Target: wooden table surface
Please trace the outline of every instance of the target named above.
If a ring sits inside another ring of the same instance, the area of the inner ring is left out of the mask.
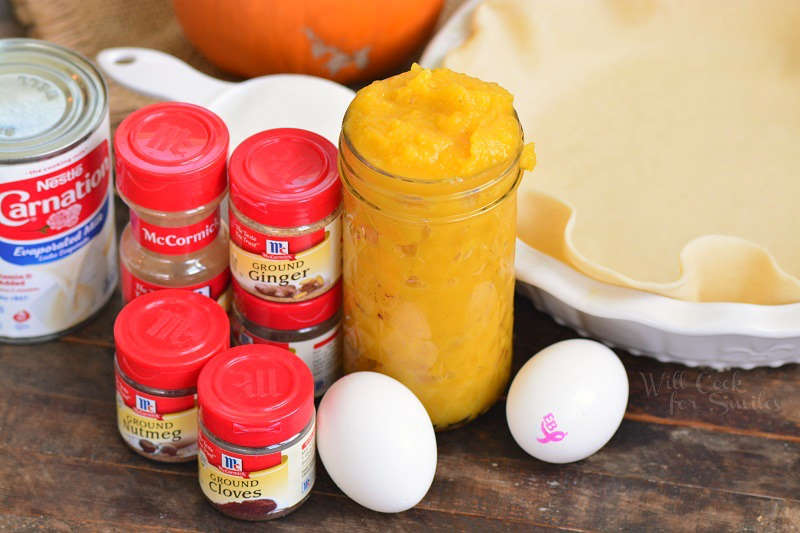
[[[775,369],[719,372],[668,365],[620,352],[630,380],[630,399],[626,418],[607,447],[584,461],[566,465],[549,465],[529,457],[511,440],[501,403],[467,427],[438,435],[439,460],[436,478],[426,498],[415,509],[396,515],[384,515],[366,510],[342,495],[320,465],[311,498],[296,513],[268,525],[278,531],[299,527],[318,531],[429,530],[504,531],[508,530],[629,531],[800,531],[800,368],[796,365]],[[211,508],[199,491],[194,464],[166,465],[146,460],[130,451],[121,441],[115,423],[112,322],[121,305],[118,293],[95,320],[75,334],[54,342],[27,346],[0,345],[0,530],[206,531],[255,530],[266,526],[230,520]],[[515,370],[537,350],[576,335],[535,310],[527,299],[516,298]],[[118,230],[128,220],[125,208],[118,202]]]
[[[446,531],[566,530],[571,531],[631,530],[636,531],[800,531],[800,367],[794,365],[776,369],[717,372],[665,364],[620,353],[631,381],[628,412],[617,434],[605,448],[587,460],[567,465],[547,465],[528,456],[513,442],[506,425],[502,403],[465,428],[438,435],[439,461],[436,478],[426,498],[413,511],[385,516],[362,508],[345,497],[333,484],[321,465],[311,499],[296,513],[268,525],[243,523],[222,516],[208,505],[198,489],[194,464],[167,465],[151,462],[129,451],[118,437],[115,421],[112,322],[121,305],[118,293],[95,320],[80,331],[59,341],[29,346],[0,345],[0,531],[161,531],[289,530],[296,528],[325,531],[417,530]],[[576,335],[535,310],[528,300],[516,298],[515,370],[540,348]],[[0,0],[0,37],[19,33]],[[126,209],[118,209],[118,231],[127,220]]]

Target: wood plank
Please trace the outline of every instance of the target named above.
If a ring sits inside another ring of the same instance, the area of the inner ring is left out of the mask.
[[[547,476],[557,482],[563,471],[587,471],[610,476],[630,477],[680,485],[709,487],[716,490],[800,500],[800,443],[787,443],[766,439],[626,421],[610,444],[599,453],[580,463],[547,469]],[[149,461],[129,451],[118,438],[113,402],[93,402],[35,394],[19,394],[12,390],[2,390],[0,394],[0,419],[3,427],[21,429],[0,433],[0,444],[12,448],[68,458],[89,458],[99,462],[152,470],[168,470],[172,468]],[[526,455],[513,441],[505,425],[502,406],[498,406],[485,416],[460,431],[438,434],[439,455],[452,457],[466,462],[475,460],[496,461],[498,457],[510,461],[508,468],[530,468],[538,469],[544,465]],[[194,465],[180,471],[194,476]],[[41,439],[42,434],[57,436],[52,439]]]
[[[0,406],[5,395],[8,415],[17,420],[38,420],[34,426],[48,427],[55,435],[64,426],[92,433],[91,442],[69,439],[59,452],[69,456],[96,456],[94,445],[118,448],[114,418],[111,349],[92,346],[53,355],[53,348],[66,349],[61,343],[29,347],[27,356],[15,356],[9,347],[0,348],[0,365],[6,369],[0,376]],[[682,462],[691,465],[691,472],[706,471],[710,462],[717,470],[708,474],[704,482],[722,488],[769,494],[800,494],[800,471],[787,483],[780,480],[783,473],[792,471],[792,458],[800,455],[800,441],[772,442],[752,436],[710,432],[686,426],[669,426],[661,428],[626,422],[611,445],[586,463],[606,458],[605,472],[631,468],[642,476],[677,482],[685,481],[676,474],[687,470],[681,465],[670,465],[668,458],[683,452]],[[501,403],[486,415],[461,430],[439,435],[440,449],[465,456],[508,457],[525,458],[524,454],[511,439],[505,423],[504,407]],[[715,485],[715,480],[734,483],[733,487]],[[49,364],[46,371],[41,370],[46,360]],[[13,433],[23,439],[25,433]],[[49,416],[58,411],[59,417]],[[112,462],[120,459],[107,457]],[[59,441],[47,441],[53,445]]]
[[[0,514],[0,531],[12,531],[18,533],[55,532],[90,532],[113,533],[129,533],[131,528],[105,521],[67,520],[52,517],[38,516],[21,516],[10,514]],[[157,527],[144,527],[138,524],[137,531],[150,532],[186,532],[195,530]]]
[[[708,430],[714,426],[791,436],[800,438],[800,365],[795,364],[777,368],[762,368],[746,371],[737,369],[720,372],[705,368],[692,368],[675,364],[663,364],[651,358],[633,356],[617,349],[628,374],[630,386],[628,412],[632,419],[639,415],[650,415],[649,421],[689,426],[705,423]],[[515,303],[517,316],[515,323],[515,370],[538,351],[557,341],[578,337],[570,328],[555,325],[548,316],[535,310],[527,299],[517,296]]]
[[[55,341],[47,343],[24,346],[0,345],[0,389],[11,388],[19,392],[29,391],[49,394],[55,397],[67,397],[104,402],[112,400],[114,393],[113,370],[113,348],[87,345],[82,345],[78,348],[73,344]]]
[[[581,462],[558,466],[550,466],[529,457],[513,440],[506,425],[503,405],[497,405],[484,417],[458,431],[438,434],[439,452],[468,461],[479,458],[490,462],[500,458],[520,462],[523,466],[515,465],[511,468],[532,468],[536,471],[545,472],[557,482],[562,472],[579,471],[683,485],[706,487],[717,490],[792,499],[800,503],[800,442],[786,442],[747,436],[706,431],[693,428],[656,425],[626,420],[609,443],[598,453]]]
[[[718,372],[706,369],[687,368],[674,365],[653,366],[631,357],[625,360],[631,388],[629,413],[643,413],[664,418],[719,424],[737,428],[800,437],[800,365],[788,365],[780,369],[764,368],[747,371],[737,370]]]
[[[24,30],[18,21],[14,17],[10,6],[7,0],[0,0],[0,38],[20,37],[24,36]]]
[[[733,370],[722,372],[684,367],[679,365],[665,365],[651,359],[632,356],[619,352],[628,373],[631,390],[628,410],[629,418],[673,425],[694,426],[722,430],[726,427],[740,430],[800,438],[800,365],[791,365],[777,369]],[[530,302],[518,296],[517,301],[518,316],[516,330],[514,367],[516,371],[533,353],[553,342],[574,337],[573,331],[552,324],[550,318],[533,310]],[[102,332],[111,329],[114,313],[119,309],[112,304],[105,314],[79,334],[73,342],[84,342],[103,347],[111,346],[112,340]],[[30,347],[39,356],[45,355],[35,347]],[[58,347],[57,351],[68,352],[72,349]]]
[[[462,430],[439,435],[440,467],[432,492],[413,513],[454,514],[465,528],[473,516],[489,522],[479,525],[485,530],[509,520],[516,526],[562,526],[579,530],[646,527],[658,516],[715,514],[702,528],[725,530],[740,524],[755,529],[770,527],[786,530],[798,522],[800,485],[800,444],[793,413],[783,414],[786,404],[793,408],[798,397],[794,373],[770,370],[751,372],[760,386],[779,391],[789,399],[774,413],[754,412],[743,416],[708,416],[710,428],[698,426],[700,416],[663,412],[662,398],[634,385],[636,371],[662,371],[664,364],[632,357],[627,363],[632,384],[632,405],[640,402],[645,415],[652,410],[651,420],[636,421],[637,411],[602,452],[583,462],[562,466],[546,465],[526,456],[513,442],[505,425],[502,404]],[[117,437],[113,411],[112,349],[104,345],[56,342],[26,348],[0,346],[0,428],[30,428],[30,431],[0,431],[0,455],[30,454],[44,461],[94,469],[122,469],[127,477],[166,476],[195,482],[194,465],[162,465],[148,461],[128,451]],[[347,502],[322,470],[313,498]],[[306,514],[327,519],[328,508],[323,504]],[[518,326],[518,347],[534,340]],[[771,439],[753,431],[762,428],[779,430]],[[678,528],[686,524],[668,521],[663,527]],[[35,513],[17,513],[13,516],[39,518]],[[627,510],[625,516],[616,516],[618,506]],[[523,351],[518,349],[517,366],[521,365]],[[343,517],[336,527],[350,527]],[[390,527],[397,523],[390,521],[374,527]],[[557,335],[572,336],[568,330]]]
[[[409,512],[390,516],[367,511],[339,494],[316,490],[302,510],[274,524],[279,529],[302,527],[323,530],[372,530],[379,528],[450,530],[469,526],[486,530],[498,530],[506,524],[521,526],[556,526],[574,530],[653,530],[683,530],[687,524],[698,531],[717,531],[743,529],[789,530],[800,513],[800,503],[714,491],[700,487],[681,487],[627,478],[618,478],[583,472],[569,472],[558,482],[527,472],[524,468],[509,470],[503,465],[482,460],[467,463],[444,456],[436,487],[419,507]],[[109,521],[129,526],[200,527],[205,530],[216,531],[231,527],[233,523],[209,507],[197,488],[194,476],[139,470],[76,459],[67,461],[23,451],[4,449],[0,459],[0,477],[26,480],[9,490],[0,491],[0,509],[13,510],[14,515],[55,517],[66,520]],[[462,514],[454,504],[478,509],[477,513]]]
[[[159,472],[136,471],[119,466],[112,466],[77,460],[66,462],[47,456],[4,449],[0,459],[0,476],[7,480],[11,476],[24,481],[0,492],[0,514],[10,511],[14,516],[55,518],[69,522],[110,522],[130,531],[143,527],[194,529],[205,531],[230,531],[232,527],[242,531],[264,530],[265,525],[231,520],[220,514],[207,503],[197,487],[196,478]],[[341,495],[314,493],[299,511],[269,524],[270,530],[285,531],[301,528],[312,531],[345,530],[349,531],[406,530],[450,531],[472,529],[484,531],[506,531],[515,524],[445,512],[434,512],[417,509],[397,515],[384,515],[366,510]]]
[[[547,511],[555,518],[549,525],[564,524],[555,519],[567,509],[576,509],[575,515],[584,515],[588,510],[576,506],[570,491],[562,492],[564,486],[588,494],[602,486],[602,494],[613,494],[616,488],[620,499],[629,488],[635,492],[648,488],[657,493],[678,491],[672,504],[679,505],[683,498],[694,501],[732,500],[731,519],[735,508],[748,509],[750,499],[775,501],[792,508],[800,505],[799,445],[790,446],[770,440],[627,422],[604,450],[584,462],[561,466],[545,464],[528,457],[513,443],[502,420],[502,407],[498,406],[486,416],[459,431],[439,435],[439,468],[436,482],[419,509],[522,521]],[[148,461],[129,451],[120,441],[113,420],[113,405],[79,400],[43,398],[6,391],[0,394],[0,419],[3,427],[20,428],[0,434],[0,448],[66,462],[85,461],[95,464],[149,474],[154,473],[195,478],[194,464],[164,465]],[[339,493],[321,467],[315,492],[331,494]],[[578,529],[591,528],[591,522],[567,524]],[[645,503],[643,512],[659,514]],[[51,439],[41,439],[42,434],[58,436]],[[532,496],[519,495],[520,490],[528,491]],[[52,414],[57,408],[59,413],[57,420]],[[622,524],[608,523],[607,528]]]
[[[554,465],[510,464],[503,460],[461,461],[445,455],[440,461],[441,475],[425,502],[427,508],[453,507],[452,493],[458,493],[457,504],[466,505],[459,498],[464,497],[469,506],[479,509],[484,516],[517,517],[534,516],[539,523],[558,524],[565,527],[582,529],[636,531],[678,531],[690,529],[700,531],[768,530],[783,531],[796,524],[790,520],[800,514],[800,503],[711,490],[703,487],[682,486],[630,478],[603,475],[580,469],[565,469]],[[558,468],[558,480],[546,474]]]
[[[0,348],[0,364],[7,370],[0,375],[0,384],[8,390],[49,395],[51,399],[37,400],[61,412],[62,416],[70,416],[69,409],[85,410],[90,408],[82,405],[71,407],[67,396],[81,399],[107,407],[98,407],[94,414],[98,420],[105,420],[105,427],[114,440],[113,411],[113,385],[110,349],[86,345],[79,350],[71,350],[60,343],[24,348],[28,353],[22,357],[15,355],[13,348],[6,347]],[[477,442],[472,453],[491,453],[496,456],[503,455],[521,454],[509,437],[500,405],[493,412],[462,430],[441,435],[440,441],[454,438],[454,442]],[[782,442],[771,448],[757,441],[739,440],[722,437],[714,441],[720,450],[737,449],[741,454],[753,449],[763,449],[763,456],[772,457],[784,456],[775,454],[784,449]],[[779,475],[786,468],[784,460],[777,460],[773,469],[758,470],[753,475],[747,474],[748,479],[762,479],[760,472]],[[661,439],[667,442],[675,441],[680,425],[674,431],[652,430],[651,440]],[[647,442],[631,442],[626,451],[635,454],[635,445],[640,444],[648,450],[671,453]],[[690,441],[703,433],[691,432],[682,434]],[[735,461],[730,465],[730,473],[740,472]],[[641,471],[653,476],[652,468],[639,467]],[[623,456],[618,463],[624,466],[627,459]],[[743,487],[745,491],[759,490],[752,487]],[[797,450],[796,441],[788,449]],[[30,412],[36,410],[34,405],[29,407]],[[54,348],[64,352],[59,354],[54,352]],[[504,435],[500,439],[491,435]],[[57,424],[57,419],[51,419],[53,424]],[[40,371],[45,365],[48,371]],[[86,424],[96,423],[90,419]],[[718,460],[726,460],[723,455]],[[798,487],[789,483],[788,487]],[[73,454],[83,453],[76,450]]]

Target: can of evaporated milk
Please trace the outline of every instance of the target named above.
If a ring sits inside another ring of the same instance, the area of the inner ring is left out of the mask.
[[[0,39],[0,341],[18,343],[43,341],[67,333],[93,316],[111,296],[117,282],[114,214],[107,90],[100,73],[87,59],[63,47],[31,39]]]

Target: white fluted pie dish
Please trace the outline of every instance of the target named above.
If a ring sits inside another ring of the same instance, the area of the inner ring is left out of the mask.
[[[664,362],[675,362],[693,366],[706,366],[719,369],[737,367],[746,369],[762,366],[776,367],[789,363],[800,363],[800,303],[774,306],[737,303],[707,303],[684,301],[646,292],[620,287],[597,281],[561,262],[534,249],[518,240],[516,262],[517,290],[531,299],[537,308],[551,315],[557,323],[571,327],[582,335],[592,337],[635,354],[650,356]],[[481,0],[468,0],[453,15],[429,44],[420,61],[425,68],[439,66],[449,51],[463,43],[470,35],[472,14]]]

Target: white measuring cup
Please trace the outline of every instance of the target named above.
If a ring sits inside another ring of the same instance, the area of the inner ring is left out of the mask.
[[[106,49],[100,52],[96,59],[105,74],[128,89],[159,99],[188,102],[206,107],[218,114],[229,128],[231,151],[243,140],[255,133],[268,129],[282,127],[302,128],[318,133],[337,145],[344,114],[355,93],[350,89],[332,81],[308,75],[292,74],[266,75],[238,83],[223,81],[202,73],[175,57],[160,51],[144,48],[124,47]]]

